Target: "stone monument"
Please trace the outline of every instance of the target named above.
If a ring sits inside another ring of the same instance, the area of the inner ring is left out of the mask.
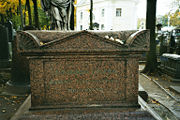
[[[50,17],[51,22],[51,26],[53,29],[60,30],[70,30],[70,23],[72,11],[72,7],[73,3],[72,0],[41,0],[41,5],[43,9]]]
[[[164,53],[161,57],[161,63],[159,67],[164,74],[166,74],[166,77],[169,78],[167,79],[172,81],[175,82],[180,82],[180,73],[179,75],[180,71],[180,55],[174,54]]]
[[[31,89],[31,104],[30,111],[27,111],[25,115],[19,119],[47,119],[43,117],[54,119],[60,117],[63,119],[68,119],[85,116],[89,119],[95,119],[98,115],[102,119],[107,117],[110,118],[118,118],[122,117],[122,120],[128,113],[128,118],[132,117],[141,118],[149,117],[143,111],[139,112],[135,111],[139,108],[138,101],[138,61],[144,51],[145,52],[149,50],[149,30],[144,30],[142,31],[130,31],[108,32],[78,31],[71,32],[69,31],[64,32],[50,31],[24,31],[17,34],[17,49],[22,56],[26,56],[29,60],[29,65]],[[88,117],[89,113],[92,115]],[[36,110],[41,110],[37,112]]]
[[[10,20],[8,21],[7,22],[5,25],[8,29],[9,42],[12,42],[14,40],[13,35],[13,24]]]
[[[9,58],[10,54],[9,56],[9,51],[8,40],[9,42],[8,29],[6,27],[0,24],[0,68],[7,68],[9,65]]]
[[[29,68],[29,64],[28,59],[20,54],[19,53],[17,49],[17,37],[15,37],[15,39],[12,43],[12,52],[13,50],[12,57],[12,61],[11,76],[12,76],[10,81],[7,82],[7,87],[8,85],[7,89],[9,93],[10,92],[16,94],[23,94],[30,93],[30,83]]]
[[[12,52],[13,50],[12,57],[12,62],[11,67],[12,65],[11,74],[11,81],[10,79],[7,83],[7,91],[14,94],[25,94],[30,93],[30,82],[29,67],[29,63],[28,59],[24,56],[20,55],[17,49],[17,41],[19,40],[15,39],[17,38],[15,35],[15,38],[12,42]],[[37,30],[32,26],[25,26],[23,29],[23,31],[28,30]]]

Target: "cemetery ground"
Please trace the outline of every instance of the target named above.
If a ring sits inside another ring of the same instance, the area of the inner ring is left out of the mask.
[[[0,120],[9,120],[14,114],[24,101],[25,100],[27,96],[26,94],[20,95],[10,93],[7,91],[6,90],[6,82],[10,80],[11,76],[10,72],[8,71],[0,71]]]
[[[148,96],[149,96],[147,101],[148,105],[151,109],[147,109],[149,108],[146,106],[143,108],[150,111],[150,112],[154,111],[157,115],[156,117],[160,116],[161,119],[162,117],[162,120],[178,120],[178,118],[180,114],[180,93],[171,90],[170,87],[172,85],[180,86],[180,83],[174,83],[169,81],[166,77],[162,76],[153,75],[151,76],[147,76],[143,74],[140,74],[139,79],[140,84],[143,88],[148,94]],[[8,93],[9,92],[5,90],[6,88],[6,83],[9,79],[10,81],[10,72],[8,71],[0,71],[0,120],[10,120],[11,117],[17,112],[19,108],[23,103],[27,97],[28,95],[23,94],[20,95]],[[143,69],[144,65],[142,63],[139,67],[139,70]]]

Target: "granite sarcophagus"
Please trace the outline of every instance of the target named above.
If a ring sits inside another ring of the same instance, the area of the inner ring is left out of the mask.
[[[170,78],[168,79],[174,82],[179,82],[180,80],[180,55],[174,54],[165,53],[161,56],[161,60],[160,58],[161,62],[160,67],[161,71],[169,76],[168,78]]]
[[[138,61],[142,54],[143,53],[149,50],[149,30],[144,30],[142,31],[130,31],[108,32],[80,31],[73,32],[41,31],[29,31],[19,32],[17,35],[17,41],[18,51],[29,59],[31,91],[31,109],[48,108],[88,108],[93,107],[98,108],[118,107],[122,108],[129,107],[138,107]]]

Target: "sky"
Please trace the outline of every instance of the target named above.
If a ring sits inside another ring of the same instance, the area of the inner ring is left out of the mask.
[[[164,15],[170,11],[171,9],[171,3],[174,1],[172,0],[157,0],[157,11],[156,15],[158,16],[159,15]],[[146,16],[146,1],[148,0],[139,0],[138,8],[137,12],[138,18],[145,18]]]

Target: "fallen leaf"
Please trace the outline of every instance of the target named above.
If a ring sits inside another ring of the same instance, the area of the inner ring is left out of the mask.
[[[16,96],[12,96],[13,99],[16,99],[18,97]]]
[[[4,109],[3,108],[2,113],[5,113],[7,111]]]
[[[5,100],[10,100],[6,97],[4,97]]]
[[[171,120],[168,118],[167,116],[167,120]]]
[[[152,103],[159,105],[161,104],[157,101],[155,100],[154,100],[152,100]]]
[[[42,42],[40,42],[40,45],[44,45],[44,43]]]

